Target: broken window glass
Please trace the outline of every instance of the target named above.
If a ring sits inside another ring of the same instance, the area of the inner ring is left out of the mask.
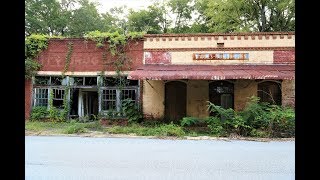
[[[48,89],[46,88],[34,88],[34,106],[43,106],[47,107],[48,103]]]
[[[85,77],[85,81],[84,85],[89,86],[96,86],[97,84],[97,77]]]
[[[117,110],[117,104],[116,89],[110,89],[106,90],[103,90],[102,93],[102,110],[115,111]]]
[[[63,81],[62,77],[51,77],[51,85],[62,85],[62,81]]]
[[[53,99],[52,97],[53,102],[53,106],[57,108],[62,109],[63,107],[63,103],[65,91],[64,89],[52,89],[53,91]]]
[[[50,77],[48,76],[35,76],[34,83],[36,85],[49,85],[50,83]]]
[[[73,85],[78,86],[80,86],[84,85],[84,77],[75,77],[73,78],[74,80]]]

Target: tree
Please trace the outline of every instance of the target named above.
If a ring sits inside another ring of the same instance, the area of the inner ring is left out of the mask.
[[[194,8],[194,6],[190,4],[194,1],[190,0],[169,0],[168,5],[170,8],[172,13],[176,16],[173,30],[174,33],[178,33],[183,32],[183,29],[187,29],[188,28],[188,24],[192,17],[191,13],[193,12]]]
[[[163,23],[163,15],[161,9],[160,9],[155,6],[149,6],[147,10],[133,11],[135,10],[130,9],[128,17],[128,26],[129,31],[134,31],[145,32],[151,34],[161,33],[163,32],[161,27],[160,25],[162,21]]]
[[[203,11],[203,15],[207,21],[209,30],[211,32],[230,32],[253,31],[258,31],[262,32],[271,31],[294,31],[295,27],[295,15],[294,0],[208,0],[208,4],[207,8]]]
[[[103,26],[102,20],[95,3],[90,2],[87,0],[79,0],[80,8],[74,10],[73,12],[72,19],[69,26],[70,31],[70,35],[75,36],[82,36],[86,33],[90,31],[98,30],[102,30]]]
[[[61,4],[56,0],[26,0],[25,7],[25,32],[27,36],[33,33],[39,33],[51,35],[63,35],[66,28],[68,24],[68,19],[70,19],[71,14],[67,10],[62,8]],[[72,0],[64,0],[63,3],[69,6],[75,2]]]

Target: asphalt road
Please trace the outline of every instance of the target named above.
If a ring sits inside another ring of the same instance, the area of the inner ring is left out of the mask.
[[[116,180],[172,180],[232,180],[291,180],[295,179],[295,141],[279,142],[231,141],[213,140],[173,140],[126,138],[99,138],[36,136],[25,136],[25,176],[27,180],[49,179],[60,180],[93,180],[97,179]]]

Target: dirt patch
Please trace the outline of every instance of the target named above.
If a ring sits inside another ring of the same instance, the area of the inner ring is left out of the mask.
[[[241,137],[221,137],[201,136],[196,137],[186,136],[182,137],[164,136],[138,136],[134,134],[110,134],[106,132],[90,131],[89,131],[85,133],[73,134],[69,134],[55,133],[51,131],[43,131],[37,132],[33,131],[25,130],[25,136],[60,136],[81,137],[91,137],[112,138],[135,138],[156,139],[177,140],[184,140],[182,139],[189,140],[216,140],[229,141],[234,140],[255,141],[261,142],[280,141],[295,141],[295,138],[261,138]]]

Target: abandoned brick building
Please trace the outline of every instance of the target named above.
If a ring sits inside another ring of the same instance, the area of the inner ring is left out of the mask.
[[[53,106],[61,107],[65,95],[70,102],[70,116],[79,117],[93,114],[106,113],[111,110],[118,111],[121,105],[121,101],[126,98],[130,98],[140,106],[145,118],[166,118],[179,120],[183,117],[190,116],[202,118],[209,116],[207,109],[208,101],[226,108],[233,108],[240,111],[244,107],[250,96],[258,96],[263,101],[281,105],[294,107],[295,101],[295,32],[270,32],[266,33],[192,34],[145,34],[143,39],[130,42],[126,52],[127,56],[131,59],[131,66],[123,71],[124,77],[128,82],[126,86],[120,89],[109,81],[116,73],[115,69],[103,61],[103,50],[96,47],[96,43],[92,41],[85,42],[82,38],[51,39],[46,50],[41,53],[38,60],[42,66],[34,78],[25,82],[25,115],[28,119],[33,106],[48,106],[50,92],[53,96]],[[65,62],[69,42],[73,43],[70,65],[63,79],[61,77]],[[73,90],[66,92],[64,86],[69,83]],[[100,73],[103,69],[105,73],[103,78]],[[104,54],[109,57],[110,53]]]

